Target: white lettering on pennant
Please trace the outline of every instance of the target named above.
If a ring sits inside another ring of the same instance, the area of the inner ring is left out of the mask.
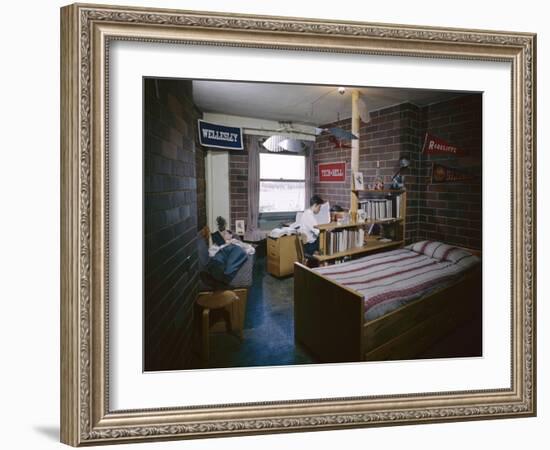
[[[456,153],[457,151],[457,147],[452,146],[448,145],[445,145],[437,143],[433,140],[429,141],[428,149],[431,150],[437,150],[450,153]]]
[[[343,172],[342,169],[322,169],[321,171],[321,175],[324,177],[341,177],[343,176]]]
[[[203,137],[209,139],[225,141],[232,142],[238,142],[239,133],[233,133],[208,129],[203,129]]]

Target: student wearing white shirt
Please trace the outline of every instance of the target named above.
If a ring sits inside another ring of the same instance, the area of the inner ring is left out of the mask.
[[[317,195],[314,195],[310,200],[310,207],[304,211],[300,220],[300,231],[304,233],[307,237],[307,242],[304,246],[304,253],[311,255],[319,251],[319,229],[315,228],[318,222],[315,216],[318,214],[324,201]]]

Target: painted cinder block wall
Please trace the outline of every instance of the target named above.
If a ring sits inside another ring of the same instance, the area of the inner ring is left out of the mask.
[[[411,166],[404,172],[407,191],[407,217],[405,238],[408,243],[421,239],[432,239],[481,249],[481,178],[468,182],[436,184],[431,184],[431,167],[433,160],[449,166],[462,168],[473,173],[481,173],[481,94],[472,94],[420,108],[410,102],[371,112],[371,121],[360,128],[360,151],[359,170],[363,173],[366,185],[379,177],[389,184],[393,175],[399,169],[399,156],[407,153],[411,159]],[[350,160],[351,152],[350,148],[338,149],[330,141],[328,136],[322,135],[317,139],[314,154],[315,176],[315,192],[332,203],[349,209],[350,196],[349,192],[351,176]],[[426,131],[447,140],[452,144],[461,147],[469,153],[468,157],[426,156],[421,153]],[[347,161],[346,181],[342,183],[319,183],[319,163]],[[351,131],[351,120],[347,119],[333,124]]]
[[[193,314],[193,303],[197,293],[198,279],[196,242],[197,230],[200,226],[199,215],[205,216],[205,211],[201,212],[197,173],[204,179],[204,165],[200,167],[202,152],[195,142],[195,126],[199,113],[192,103],[191,82],[164,80],[145,80],[144,85],[145,102],[144,135],[144,317],[145,370],[169,370],[185,368],[188,360],[191,341]]]
[[[233,151],[229,152],[229,177],[230,199],[230,223],[226,226],[231,230],[235,231],[235,220],[244,220],[247,225],[248,199],[248,138],[245,134],[244,139],[244,151]]]
[[[393,176],[399,168],[399,159],[402,154],[409,153],[412,160],[411,166],[405,178],[408,192],[407,206],[406,241],[414,240],[418,227],[418,191],[417,176],[418,160],[417,155],[418,149],[420,121],[418,115],[418,108],[410,103],[406,103],[371,112],[371,119],[369,123],[361,123],[360,132],[360,144],[359,171],[363,172],[365,185],[371,183],[378,177],[382,178],[385,183],[390,183]],[[329,201],[331,205],[339,205],[346,209],[350,206],[351,154],[351,148],[336,148],[327,135],[322,135],[317,138],[314,153],[315,180],[314,191],[324,199]],[[346,181],[342,183],[320,183],[319,178],[319,163],[346,161]],[[351,131],[351,119],[346,119],[333,124]]]
[[[443,139],[467,152],[466,156],[459,157],[443,155],[424,155],[418,175],[419,180],[420,194],[418,239],[444,240],[462,246],[481,249],[482,211],[482,190],[481,177],[482,151],[482,94],[473,94],[467,96],[428,106],[421,111],[422,135],[426,131]],[[434,184],[430,182],[432,161],[451,167],[455,167],[475,176],[474,180],[459,182]]]

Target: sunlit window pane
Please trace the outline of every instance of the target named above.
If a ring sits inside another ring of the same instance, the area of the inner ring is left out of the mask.
[[[260,153],[260,179],[280,179],[305,180],[305,156],[295,155]]]
[[[274,212],[303,211],[305,202],[305,182],[284,182],[260,181],[259,210],[260,213]]]

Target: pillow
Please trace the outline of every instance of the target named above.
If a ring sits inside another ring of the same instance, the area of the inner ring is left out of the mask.
[[[470,268],[475,266],[481,262],[479,257],[468,252],[462,249],[458,249],[459,251],[455,251],[455,256],[460,253],[460,256],[455,258],[454,264],[464,270],[470,269]]]
[[[456,247],[437,241],[423,240],[425,241],[420,241],[405,247],[406,248],[420,254],[423,254],[427,256],[438,260],[439,261],[446,260],[446,256]]]
[[[451,247],[442,257],[441,261],[448,261],[460,267],[464,270],[466,270],[476,265],[480,262],[480,258],[466,250],[461,248],[455,247]]]
[[[407,246],[405,248],[441,261],[447,261],[459,265],[465,269],[470,267],[478,263],[481,259],[466,250],[461,248],[437,241],[424,240]]]

